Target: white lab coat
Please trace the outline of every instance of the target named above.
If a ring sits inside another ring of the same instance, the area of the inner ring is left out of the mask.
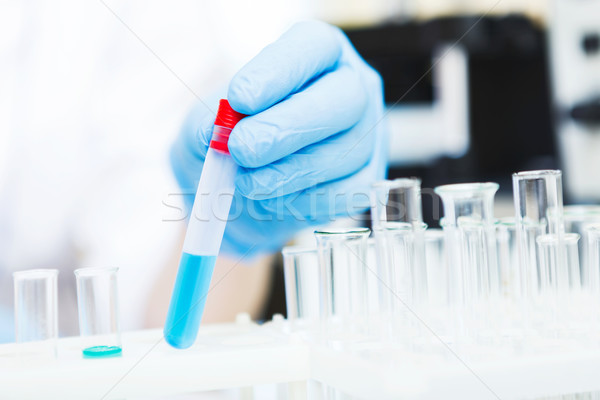
[[[305,6],[272,0],[252,1],[183,1],[91,2],[51,0],[0,2],[0,193],[0,316],[12,313],[12,272],[32,268],[59,268],[59,330],[63,336],[78,334],[74,269],[87,266],[119,266],[119,289],[122,330],[142,327],[145,303],[158,274],[175,250],[185,222],[173,222],[173,209],[164,205],[169,193],[178,191],[168,164],[168,150],[187,111],[196,99],[194,93],[203,98],[223,86],[236,70],[268,43],[274,40],[296,19],[307,17]],[[5,317],[0,324],[5,331],[13,329]]]

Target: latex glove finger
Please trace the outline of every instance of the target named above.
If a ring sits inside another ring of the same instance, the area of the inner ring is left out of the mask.
[[[352,127],[363,116],[366,106],[367,94],[358,72],[347,66],[342,67],[326,74],[301,91],[260,113],[243,119],[235,127],[230,137],[228,145],[232,156],[240,166],[254,168],[264,166],[321,140]]]
[[[346,217],[358,214],[369,208],[369,192],[374,179],[383,179],[385,172],[382,167],[376,178],[367,168],[363,168],[354,174],[334,181],[325,182],[302,191],[293,193],[280,197],[260,201],[261,206],[267,213],[288,214],[298,221],[304,221],[312,224],[335,220],[338,217]],[[372,165],[373,170],[376,166]]]
[[[275,42],[266,47],[237,73],[230,83],[227,97],[233,109],[239,112],[250,115],[258,113],[270,107],[298,90],[312,79],[335,67],[341,52],[341,42],[340,37],[344,37],[339,29],[325,23],[316,21],[309,21],[296,24],[284,34]]]
[[[372,121],[368,119],[363,119],[349,130],[302,149],[278,161],[260,168],[252,169],[241,169],[236,179],[236,188],[243,195],[252,199],[265,199],[284,195],[303,190],[323,182],[335,180],[354,173],[363,167],[369,160],[373,153],[375,134],[369,134],[369,129],[372,129]]]
[[[333,181],[325,182],[307,189],[280,197],[259,201],[261,208],[276,215],[278,220],[284,219],[282,214],[291,214],[295,220],[303,220],[312,223],[321,223],[324,219],[333,220],[338,216],[349,217],[369,208],[369,194],[372,183],[385,178],[387,163],[387,148],[386,131],[382,122],[371,126],[377,133],[377,144],[374,148],[372,156],[366,166],[353,174]],[[330,164],[343,164],[348,156],[330,160]],[[367,135],[361,140],[366,140]]]

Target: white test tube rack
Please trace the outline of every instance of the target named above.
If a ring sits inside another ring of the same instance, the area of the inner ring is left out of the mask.
[[[379,348],[363,349],[360,354],[333,350],[306,342],[298,334],[288,333],[288,322],[279,317],[263,325],[253,323],[243,316],[234,324],[201,326],[197,341],[190,349],[182,351],[171,348],[163,341],[161,329],[123,333],[123,355],[117,358],[85,359],[81,356],[80,337],[59,339],[57,359],[40,359],[17,355],[26,352],[27,344],[6,344],[0,346],[0,399],[97,399],[164,398],[180,394],[223,389],[242,388],[244,399],[253,398],[251,388],[256,385],[277,384],[283,389],[278,397],[293,400],[314,399],[309,394],[310,382],[319,382],[355,398],[370,399],[529,399],[575,393],[600,391],[600,346],[589,348],[573,341],[555,340],[529,349],[518,356],[510,355],[500,347],[479,348],[476,356],[466,349],[454,353],[440,344],[439,355],[399,351],[395,353]]]

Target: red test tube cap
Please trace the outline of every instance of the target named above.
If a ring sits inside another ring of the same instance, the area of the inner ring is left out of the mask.
[[[229,154],[228,143],[230,133],[234,127],[242,118],[246,117],[246,115],[239,113],[232,109],[229,103],[226,99],[221,99],[219,103],[219,107],[214,125],[228,129],[214,129],[210,144],[210,147],[224,153]]]
[[[219,102],[219,106],[218,111],[216,116],[215,125],[217,125],[231,129],[243,118],[247,115],[239,113],[232,109],[227,99],[221,99]]]

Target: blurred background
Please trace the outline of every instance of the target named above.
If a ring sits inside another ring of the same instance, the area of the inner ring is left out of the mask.
[[[201,98],[209,104],[224,93],[228,80],[249,59],[298,20],[315,17],[340,26],[366,60],[381,73],[384,81],[390,139],[390,177],[418,176],[423,179],[425,220],[435,227],[440,205],[430,189],[441,183],[496,180],[501,186],[498,216],[512,214],[510,176],[514,171],[548,168],[563,168],[566,203],[599,203],[600,194],[600,0],[470,0],[448,1],[421,0],[231,1],[151,1],[0,1],[0,305],[0,339],[9,340],[12,334],[12,271],[33,268],[60,268],[61,334],[77,334],[73,269],[85,266],[119,266],[123,330],[148,326],[146,307],[166,265],[173,264],[185,225],[180,192],[172,178],[167,153],[190,106]],[[276,266],[271,274],[265,316],[284,311],[282,275]]]

